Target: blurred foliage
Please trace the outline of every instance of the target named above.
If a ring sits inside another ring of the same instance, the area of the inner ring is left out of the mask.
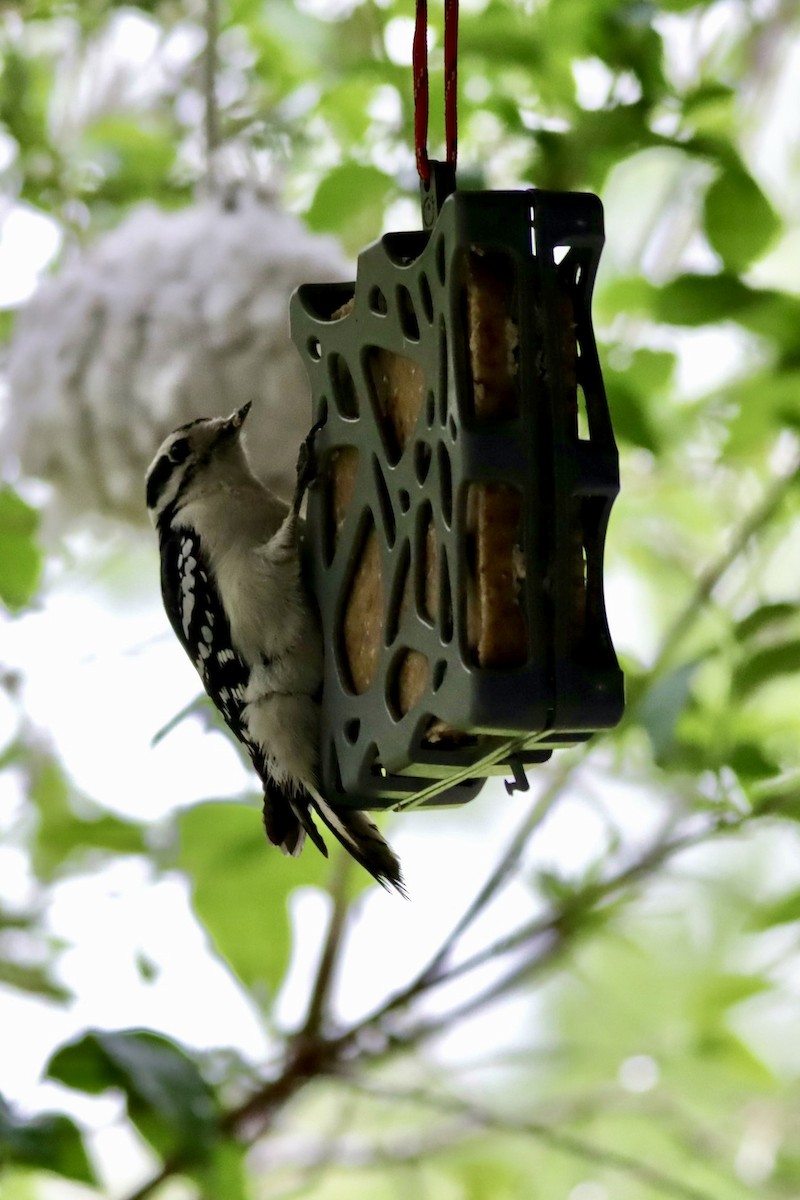
[[[47,928],[46,907],[58,886],[121,860],[146,862],[150,878],[184,877],[212,954],[227,966],[278,1047],[275,1064],[251,1064],[236,1052],[199,1054],[150,1029],[94,1030],[52,1050],[47,1071],[65,1111],[27,1111],[0,1099],[0,1167],[8,1200],[35,1198],[46,1175],[73,1181],[72,1195],[102,1195],[86,1118],[72,1119],[71,1099],[110,1094],[125,1101],[119,1120],[145,1143],[152,1176],[138,1200],[181,1173],[194,1196],[379,1199],[409,1192],[463,1200],[645,1200],[664,1195],[702,1200],[787,1199],[800,1191],[800,1058],[796,1051],[800,909],[800,619],[798,615],[800,372],[797,108],[776,107],[777,82],[790,89],[800,41],[795,0],[478,0],[461,13],[459,72],[461,185],[592,189],[604,196],[610,236],[594,306],[607,387],[622,455],[623,493],[613,513],[608,548],[609,591],[641,618],[613,631],[624,652],[629,706],[619,731],[536,774],[536,804],[576,803],[604,829],[594,859],[582,872],[501,865],[496,892],[511,877],[525,881],[534,914],[482,949],[455,936],[401,993],[349,1027],[328,1018],[331,964],[348,957],[347,891],[332,884],[330,933],[307,1014],[283,1035],[274,1005],[297,951],[289,910],[302,885],[324,892],[331,875],[320,857],[266,858],[252,805],[200,799],[155,832],[80,793],[24,712],[19,679],[5,672],[0,688],[18,715],[18,734],[0,749],[0,772],[17,780],[28,804],[3,825],[8,845],[26,853],[35,886],[30,904],[0,906],[0,985],[55,1007],[69,1003],[60,947]],[[60,226],[68,250],[143,200],[184,205],[204,179],[203,3],[33,0],[0,9],[0,178],[7,202],[30,205]],[[410,51],[412,0],[227,1],[219,3],[217,177],[268,182],[317,229],[336,233],[353,253],[416,205]],[[4,631],[46,600],[36,513],[15,490],[0,490],[0,597],[9,614]],[[439,1053],[440,1039],[475,1014],[497,1012],[498,1039],[506,999],[528,1003],[511,1054],[486,1043],[484,1061],[456,1063]],[[441,143],[442,5],[433,5],[431,151]],[[476,980],[466,997],[423,1003],[456,973]],[[637,794],[643,820],[627,825],[619,781]]]
[[[180,839],[179,865],[192,881],[194,910],[205,926],[216,949],[246,987],[265,984],[275,995],[288,968],[292,939],[285,899],[297,882],[294,860],[279,857],[266,875],[263,869],[263,845],[252,837],[254,820],[259,820],[252,806],[213,802],[197,805],[182,814],[179,825]],[[324,887],[328,874],[326,861],[318,855],[310,857],[302,882]],[[265,911],[270,913],[269,923],[262,920]]]
[[[35,511],[8,486],[0,488],[0,600],[12,611],[21,609],[32,600],[38,588],[42,567],[42,556],[37,543],[38,516]]]
[[[164,1156],[187,1150],[201,1158],[215,1137],[216,1117],[213,1095],[193,1062],[167,1039],[144,1032],[127,1032],[115,1034],[88,1033],[77,1042],[61,1047],[48,1064],[47,1073],[49,1077],[81,1091],[95,1095],[115,1087],[125,1094],[128,1115],[146,1139]]]
[[[28,1120],[18,1118],[6,1103],[0,1099],[0,1167],[7,1167],[11,1162],[28,1167],[53,1172],[67,1179],[91,1184],[94,1180],[94,1174],[89,1163],[79,1130],[73,1121],[62,1115],[44,1113]]]

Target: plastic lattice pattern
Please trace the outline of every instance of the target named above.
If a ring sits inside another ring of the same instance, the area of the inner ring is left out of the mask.
[[[360,254],[355,285],[303,285],[291,301],[292,334],[311,379],[315,420],[326,420],[315,441],[320,473],[309,497],[306,547],[311,581],[320,608],[326,651],[322,731],[323,787],[331,800],[371,808],[461,803],[477,794],[487,774],[513,774],[516,788],[526,788],[524,767],[619,721],[623,708],[623,683],[609,634],[603,596],[603,548],[610,508],[619,488],[618,461],[591,324],[590,299],[603,240],[602,206],[595,195],[536,191],[455,193],[446,199],[430,231],[389,235]]]

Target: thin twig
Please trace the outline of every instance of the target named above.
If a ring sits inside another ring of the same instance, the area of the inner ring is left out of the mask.
[[[581,917],[656,870],[672,857],[717,835],[740,828],[752,815],[745,814],[732,820],[717,821],[700,831],[656,844],[639,859],[605,881],[588,885],[561,907],[498,940],[461,963],[419,986],[418,995],[448,983],[493,959],[497,959],[532,942],[538,943],[528,956],[513,966],[500,978],[459,1005],[433,1018],[419,1021],[408,1029],[385,1031],[386,1043],[372,1057],[379,1057],[391,1051],[414,1046],[453,1027],[460,1021],[494,1002],[548,968],[565,952],[586,926]],[[344,1037],[355,1040],[366,1029],[381,1029],[384,1020],[394,1007],[391,1001],[380,1014],[373,1014],[366,1026],[357,1027]]]
[[[683,850],[693,847],[731,827],[729,820],[725,822],[715,821],[700,831],[679,836],[669,841],[658,841],[639,858],[606,879],[584,885],[561,907],[529,922],[485,947],[443,973],[438,982],[447,983],[497,958],[569,925],[579,922],[581,915],[648,875]],[[735,828],[741,823],[742,817],[733,822]]]
[[[216,185],[216,154],[220,141],[219,112],[216,80],[218,60],[219,18],[219,0],[206,0],[205,9],[205,22],[206,42],[202,60],[204,101],[204,131],[206,162],[206,178],[209,191],[214,192]]]
[[[405,1006],[444,979],[452,977],[450,972],[443,974],[444,965],[464,932],[470,927],[510,877],[532,835],[544,820],[560,797],[564,787],[582,760],[577,756],[565,760],[544,792],[536,802],[511,840],[502,858],[480,892],[428,962],[409,984],[391,996],[360,1023],[360,1028],[375,1026],[392,1012]]]
[[[294,1166],[300,1178],[294,1183],[274,1193],[266,1191],[263,1196],[279,1196],[308,1193],[331,1164],[326,1159],[323,1147],[330,1149],[341,1144],[348,1136],[359,1101],[359,1097],[353,1093],[336,1106],[331,1126],[325,1136],[320,1132],[318,1150],[305,1154],[305,1161],[295,1155],[292,1160],[284,1165]],[[269,1172],[273,1173],[281,1167],[279,1146],[276,1153],[276,1140],[272,1139],[269,1146],[268,1159]],[[254,1167],[258,1172],[258,1160],[254,1160]],[[309,1142],[304,1137],[304,1141],[307,1147]]]
[[[468,1118],[460,1117],[438,1128],[399,1134],[389,1138],[369,1139],[365,1137],[325,1138],[314,1141],[306,1138],[299,1144],[271,1147],[270,1167],[274,1170],[293,1168],[304,1177],[302,1184],[294,1183],[275,1192],[268,1191],[264,1194],[272,1200],[306,1193],[310,1181],[326,1169],[336,1166],[364,1169],[418,1163],[460,1144],[475,1131],[475,1123]],[[359,1098],[354,1094],[351,1099],[357,1103]]]
[[[744,551],[749,541],[765,527],[778,510],[797,479],[800,468],[800,458],[796,457],[791,466],[773,482],[757,505],[747,514],[734,531],[728,548],[699,575],[694,589],[689,599],[664,636],[651,672],[651,680],[655,678],[709,601],[718,584]]]
[[[475,921],[511,876],[531,838],[544,821],[560,798],[566,784],[582,760],[577,755],[561,760],[545,790],[537,800],[512,839],[503,855],[481,890],[462,916],[423,972],[423,977],[436,977],[458,940]]]
[[[423,1089],[380,1089],[348,1077],[343,1083],[375,1099],[383,1099],[389,1102],[414,1103],[431,1108],[449,1115],[458,1115],[471,1120],[480,1127],[498,1132],[528,1136],[544,1142],[558,1152],[596,1165],[618,1170],[651,1186],[661,1193],[686,1200],[713,1200],[711,1194],[675,1178],[659,1168],[623,1153],[600,1146],[584,1138],[557,1130],[549,1123],[500,1115],[478,1106],[445,1094],[433,1094]]]

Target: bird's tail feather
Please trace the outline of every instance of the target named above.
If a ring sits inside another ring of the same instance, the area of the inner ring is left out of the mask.
[[[275,792],[267,785],[264,790],[263,813],[264,826],[268,840],[286,855],[297,858],[304,846],[309,823],[313,830],[312,838],[323,853],[328,854],[312,821],[304,818],[282,792]]]
[[[314,788],[310,795],[310,803],[323,822],[352,857],[370,873],[384,888],[394,887],[403,897],[407,896],[398,859],[373,822],[363,811],[344,807],[332,808]]]
[[[329,852],[312,816],[312,808],[325,825],[352,857],[370,873],[384,888],[394,887],[401,895],[406,896],[399,861],[375,825],[363,811],[343,807],[335,808],[326,802],[316,789],[291,795],[269,783],[265,783],[263,813],[265,830],[269,841],[280,848],[285,855],[297,856],[301,852],[307,835],[322,854],[327,858]]]

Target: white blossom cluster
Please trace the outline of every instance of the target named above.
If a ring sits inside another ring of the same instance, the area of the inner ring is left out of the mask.
[[[97,511],[142,523],[146,518],[142,478],[159,444],[172,428],[197,417],[230,412],[248,400],[255,401],[247,429],[247,449],[254,468],[266,484],[285,496],[291,495],[298,446],[311,424],[310,392],[299,356],[289,337],[288,300],[301,282],[346,279],[353,273],[334,241],[310,234],[299,220],[244,189],[226,198],[209,199],[172,213],[145,204],[42,285],[18,318],[8,357],[9,414],[0,438],[0,458],[17,460],[24,473],[55,483],[60,504],[72,512]]]

